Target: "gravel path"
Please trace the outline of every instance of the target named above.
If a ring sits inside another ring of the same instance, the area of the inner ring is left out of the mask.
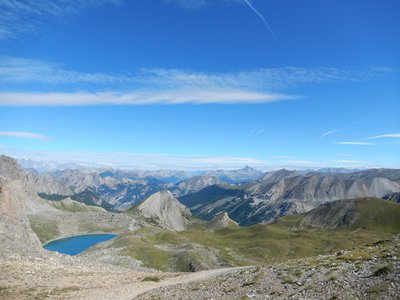
[[[236,268],[225,268],[212,270],[200,271],[199,272],[186,274],[175,277],[169,278],[166,280],[158,283],[151,286],[144,286],[139,288],[131,295],[133,299],[138,298],[140,299],[143,294],[152,290],[171,287],[172,286],[199,282],[209,280],[218,277],[237,272],[238,270],[250,268],[248,267],[238,267]]]

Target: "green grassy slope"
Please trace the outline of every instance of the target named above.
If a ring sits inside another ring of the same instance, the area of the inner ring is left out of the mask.
[[[210,268],[227,265],[261,265],[273,262],[296,258],[332,253],[336,251],[385,239],[396,233],[400,233],[400,205],[376,199],[361,199],[356,201],[356,219],[347,228],[335,229],[328,229],[314,228],[301,223],[306,214],[288,216],[280,219],[274,224],[243,227],[230,227],[213,233],[204,231],[202,226],[195,226],[183,232],[173,232],[150,228],[143,228],[133,233],[123,234],[114,241],[112,247],[121,247],[123,255],[129,255],[144,262],[145,266],[166,270],[190,271],[190,263],[199,265],[203,268]],[[187,244],[202,246],[187,251]],[[205,254],[209,251],[209,257]]]
[[[398,203],[383,201],[379,199],[365,199],[365,202],[361,199],[356,202],[357,207],[359,212],[359,217],[353,225],[349,228],[356,229],[360,228],[388,233],[396,233],[400,232],[400,206]]]
[[[86,205],[82,203],[66,199],[68,200],[53,201],[48,203],[53,207],[62,211],[71,212],[73,213],[78,212],[80,212],[101,211],[101,209],[97,207],[89,206]]]

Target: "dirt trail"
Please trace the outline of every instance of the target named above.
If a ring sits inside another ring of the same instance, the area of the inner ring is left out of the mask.
[[[203,281],[222,275],[228,274],[244,268],[250,268],[248,267],[237,267],[235,268],[226,268],[211,270],[200,271],[198,272],[186,274],[170,278],[161,282],[153,284],[154,285],[140,287],[131,294],[129,299],[136,299],[145,293],[150,291],[154,289],[171,286],[179,284],[183,284],[196,282]]]

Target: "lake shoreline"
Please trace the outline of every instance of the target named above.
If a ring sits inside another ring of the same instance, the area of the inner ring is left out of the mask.
[[[42,248],[43,247],[52,242],[59,240],[75,237],[79,236],[90,235],[104,235],[109,234],[117,236],[119,235],[117,233],[109,232],[97,232],[95,233],[81,233],[72,235],[57,237],[59,238],[52,239],[42,244]]]
[[[76,235],[59,239],[54,240],[43,245],[43,248],[48,251],[51,251],[72,256],[78,255],[83,252],[92,247],[100,243],[108,241],[114,239],[119,235],[109,233],[105,234],[99,234],[93,233],[95,234],[90,234]]]

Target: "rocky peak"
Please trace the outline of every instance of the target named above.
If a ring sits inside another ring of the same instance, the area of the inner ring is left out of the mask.
[[[13,180],[20,179],[22,179],[24,172],[20,166],[15,159],[12,158],[1,154],[0,159],[0,176],[3,176]]]
[[[24,254],[33,254],[40,253],[41,247],[39,240],[33,232],[30,226],[27,216],[27,209],[28,203],[35,197],[35,193],[32,189],[31,185],[27,182],[24,172],[15,160],[6,156],[0,156],[0,245],[0,252],[4,257],[15,253]]]
[[[155,223],[159,226],[166,229],[174,231],[182,231],[186,229],[191,213],[189,209],[178,201],[172,194],[170,191],[165,190],[165,191],[158,192],[152,195],[144,201],[138,206],[138,210],[140,211],[142,216],[148,221]]]
[[[206,230],[204,231],[212,232],[216,231],[221,230],[231,225],[236,226],[238,226],[238,223],[231,219],[226,211],[214,217],[212,220],[207,223],[204,229]]]
[[[247,165],[245,167],[240,170],[241,171],[245,173],[257,173],[261,172]]]

